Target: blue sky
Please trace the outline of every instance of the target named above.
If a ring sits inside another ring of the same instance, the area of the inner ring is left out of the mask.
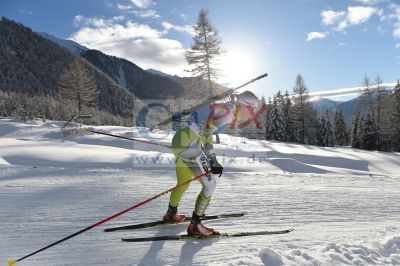
[[[298,72],[303,75],[310,92],[340,89],[360,86],[364,76],[368,75],[373,81],[378,73],[385,82],[391,83],[400,78],[400,0],[351,0],[347,1],[327,0],[249,0],[245,1],[233,0],[91,0],[70,0],[66,1],[40,0],[0,0],[0,15],[15,20],[39,32],[46,32],[60,38],[72,39],[90,48],[98,49],[106,53],[126,58],[143,68],[153,68],[171,74],[185,75],[186,63],[184,58],[185,50],[189,49],[192,42],[191,26],[195,24],[199,10],[205,8],[209,10],[211,22],[219,31],[226,53],[221,62],[221,67],[224,71],[224,76],[220,81],[235,86],[266,72],[270,73],[268,78],[249,87],[259,95],[269,96],[280,90],[291,90]]]

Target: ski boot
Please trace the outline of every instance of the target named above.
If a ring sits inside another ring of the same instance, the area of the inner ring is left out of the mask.
[[[177,214],[177,207],[173,207],[169,205],[169,207],[166,214],[164,215],[163,220],[163,221],[167,223],[180,222],[184,221],[186,217],[184,214]]]
[[[217,234],[219,233],[212,228],[207,227],[201,222],[201,218],[205,219],[203,218],[205,217],[199,216],[194,212],[193,213],[192,219],[189,225],[187,230],[187,234],[191,236],[199,236],[204,237],[209,236],[213,234]]]

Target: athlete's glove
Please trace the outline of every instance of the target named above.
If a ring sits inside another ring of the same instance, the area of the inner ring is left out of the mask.
[[[216,156],[213,150],[213,145],[209,143],[205,143],[203,147],[202,148],[207,157],[208,162],[211,169],[211,173],[214,174],[218,174],[220,178],[221,176],[223,171],[223,167],[219,164],[216,158]]]
[[[223,167],[220,165],[216,159],[216,158],[215,154],[212,155],[214,155],[212,159],[211,157],[210,164],[212,174],[219,174],[219,177],[221,177],[223,171]]]

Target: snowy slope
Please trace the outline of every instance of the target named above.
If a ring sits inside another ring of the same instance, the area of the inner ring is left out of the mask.
[[[399,154],[361,151],[348,148],[324,148],[276,142],[258,141],[221,135],[222,144],[216,145],[219,160],[225,167],[225,173],[218,181],[218,186],[208,210],[209,214],[243,211],[249,212],[244,218],[223,219],[207,223],[222,232],[250,231],[295,228],[295,232],[285,235],[199,241],[139,243],[120,242],[120,237],[162,235],[181,233],[186,229],[184,225],[127,232],[105,233],[101,231],[108,226],[159,220],[165,212],[168,202],[167,195],[110,222],[20,262],[15,265],[275,265],[341,265],[400,264],[400,193]],[[176,185],[173,158],[169,149],[151,145],[131,142],[94,134],[63,135],[58,131],[63,122],[36,122],[20,123],[2,118],[0,122],[0,262],[4,263],[7,259],[17,259],[25,255]],[[169,144],[173,134],[161,131],[146,136],[145,129],[116,127],[97,127],[95,129]],[[181,201],[180,212],[191,214],[200,185],[196,183],[191,185]]]
[[[75,42],[71,40],[63,39],[58,38],[52,35],[42,32],[38,33],[43,37],[47,38],[48,39],[53,42],[57,43],[58,45],[67,49],[73,53],[79,55],[84,52],[90,49],[88,49],[88,48]]]

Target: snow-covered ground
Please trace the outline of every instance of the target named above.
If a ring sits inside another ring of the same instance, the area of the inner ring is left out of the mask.
[[[15,264],[18,265],[250,265],[400,265],[400,155],[393,153],[371,152],[342,148],[325,148],[276,142],[257,141],[222,135],[222,143],[216,146],[220,162],[225,166],[224,176],[220,178],[207,214],[245,211],[249,214],[241,218],[215,220],[207,223],[222,232],[251,231],[295,228],[294,232],[283,235],[197,241],[177,241],[145,243],[128,243],[119,241],[122,237],[131,236],[139,237],[183,233],[186,229],[185,225],[134,231],[104,233],[103,229],[111,226],[159,220],[167,209],[169,196],[164,196],[101,226]],[[7,259],[17,259],[81,229],[157,194],[175,185],[175,171],[170,149],[93,134],[63,135],[60,131],[61,122],[36,122],[20,123],[2,118],[0,122],[0,264],[5,265]],[[95,129],[169,144],[173,135],[160,131],[147,135],[144,128],[97,127]],[[201,186],[196,181],[185,194],[180,205],[180,212],[190,214]]]

